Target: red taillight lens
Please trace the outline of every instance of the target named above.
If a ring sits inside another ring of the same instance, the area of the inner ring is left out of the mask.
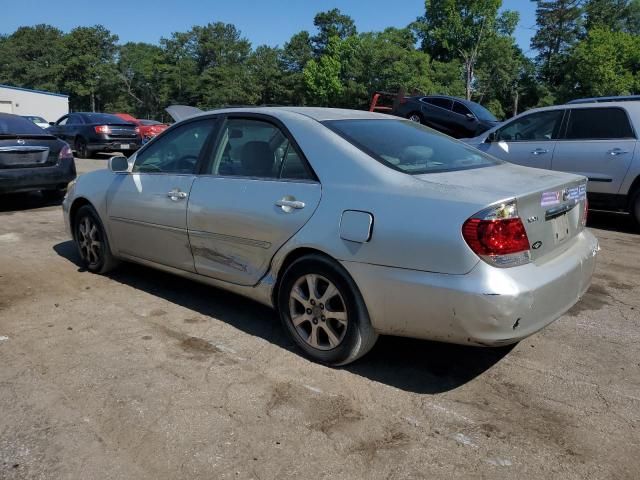
[[[496,267],[512,267],[529,263],[531,259],[529,241],[525,227],[518,214],[516,201],[512,200],[498,206],[488,208],[476,214],[464,223],[462,229],[462,235],[471,250],[486,262]]]
[[[58,157],[59,160],[66,159],[74,159],[73,154],[71,148],[67,145],[65,145],[60,151]]]
[[[94,128],[96,133],[101,134],[107,134],[111,133],[111,130],[109,126],[105,125],[100,125],[102,126],[95,126]]]
[[[475,253],[481,256],[489,256],[506,255],[528,251],[530,248],[529,242],[525,228],[520,218],[516,218],[489,220],[471,218],[464,223],[462,231],[463,236],[468,244]]]
[[[403,97],[401,98],[399,103],[402,104],[408,103],[406,102],[408,101],[407,97]]]

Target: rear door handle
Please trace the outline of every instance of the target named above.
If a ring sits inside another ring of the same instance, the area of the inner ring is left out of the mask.
[[[275,205],[282,208],[282,210],[288,213],[296,209],[302,209],[305,207],[305,203],[301,201],[284,198],[275,202]]]
[[[176,189],[171,191],[167,193],[167,197],[174,201],[183,200],[187,198],[188,194],[185,192],[180,191]]]
[[[532,154],[537,156],[538,155],[542,155],[548,153],[548,151],[547,149],[537,148],[531,152]]]
[[[612,156],[616,156],[625,154],[629,153],[628,151],[620,149],[621,148],[615,148],[613,149],[608,151],[608,154]]]

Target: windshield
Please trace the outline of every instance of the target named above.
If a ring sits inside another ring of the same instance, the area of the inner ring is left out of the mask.
[[[35,123],[37,122],[40,123],[47,123],[46,120],[41,117],[35,116],[25,116],[23,117]]]
[[[36,125],[31,121],[25,118],[19,116],[8,114],[0,114],[0,135],[49,135],[44,130]]]
[[[85,113],[81,115],[90,123],[101,123],[122,124],[126,124],[130,123],[115,115],[110,114],[98,113]]]
[[[466,106],[474,113],[479,120],[482,120],[494,122],[500,121],[488,110],[484,107],[478,104],[472,103],[468,103]]]
[[[379,120],[375,119],[361,120],[337,120],[322,122],[329,128],[366,153],[390,168],[414,175],[419,174],[470,169],[496,165],[502,162],[460,142],[417,123],[403,120]]]

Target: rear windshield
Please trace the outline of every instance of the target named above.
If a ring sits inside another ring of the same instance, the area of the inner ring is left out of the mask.
[[[157,121],[153,120],[139,120],[141,124],[147,126],[156,125],[160,125],[161,123]]]
[[[25,118],[33,122],[47,123],[42,117],[34,116],[23,116],[23,118]]]
[[[110,114],[98,113],[85,113],[81,115],[89,122],[87,123],[124,124],[129,124],[131,123],[115,115]]]
[[[9,135],[13,134],[24,135],[49,135],[44,130],[36,125],[31,121],[22,117],[14,115],[0,115],[0,135]]]
[[[410,174],[419,174],[480,168],[499,164],[503,162],[487,155],[474,148],[454,140],[447,136],[414,122],[403,120],[379,120],[375,119],[361,120],[335,120],[322,122],[328,127],[358,148],[390,168]]]

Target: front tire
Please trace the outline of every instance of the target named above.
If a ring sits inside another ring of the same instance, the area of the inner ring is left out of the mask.
[[[80,208],[75,216],[74,227],[74,237],[82,263],[89,272],[103,274],[113,269],[117,264],[117,260],[113,256],[109,247],[108,240],[98,216],[93,207],[86,205]]]
[[[278,293],[278,309],[283,326],[291,338],[306,355],[314,361],[333,366],[345,365],[354,361],[368,352],[376,342],[378,336],[371,325],[366,307],[357,287],[346,271],[338,264],[323,256],[314,254],[303,257],[293,262],[285,271]]]

